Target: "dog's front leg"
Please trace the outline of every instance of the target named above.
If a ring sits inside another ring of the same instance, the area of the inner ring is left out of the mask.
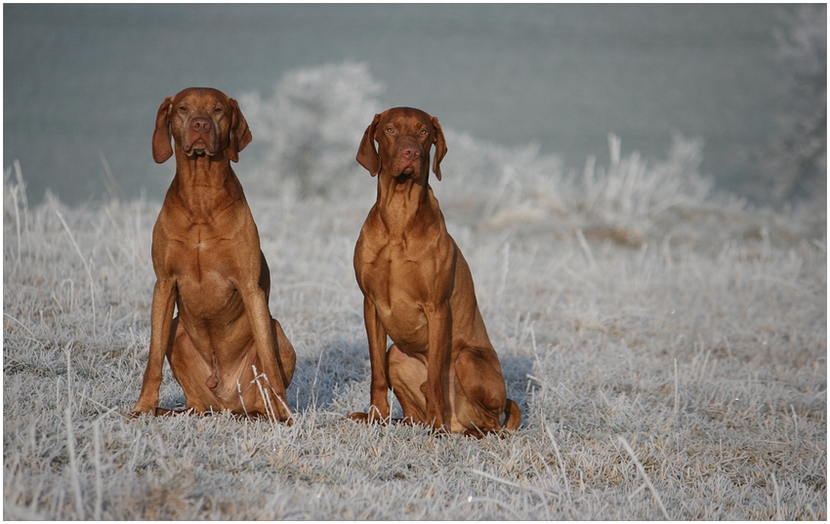
[[[368,421],[386,421],[390,415],[390,408],[387,396],[390,387],[388,377],[387,334],[378,316],[376,307],[370,299],[364,297],[364,319],[369,347],[371,370],[370,406],[368,412]]]
[[[273,334],[270,313],[267,306],[266,292],[255,282],[251,282],[246,288],[239,288],[250,321],[256,347],[257,355],[263,367],[271,389],[277,398],[271,400],[271,404],[274,409],[274,414],[280,422],[291,423],[291,412],[288,406],[286,390],[275,351],[276,343],[273,339]]]
[[[155,414],[159,399],[159,390],[162,379],[162,371],[164,358],[171,342],[171,333],[173,321],[173,313],[177,292],[176,282],[171,278],[159,278],[155,283],[151,311],[151,336],[148,359],[143,378],[142,388],[138,401],[129,416],[134,417],[144,413]]]
[[[421,385],[421,390],[426,400],[426,423],[432,423],[433,429],[441,429],[445,422],[445,411],[449,374],[449,359],[451,350],[452,317],[448,300],[433,305],[428,304],[424,307],[427,318],[429,337],[427,372],[427,382]]]

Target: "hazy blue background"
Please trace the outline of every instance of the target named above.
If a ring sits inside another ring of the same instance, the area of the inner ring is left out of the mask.
[[[71,203],[103,195],[101,151],[126,196],[136,196],[143,186],[151,198],[161,198],[172,175],[172,165],[156,166],[150,156],[150,139],[156,111],[163,98],[193,84],[216,87],[235,97],[252,90],[270,96],[275,82],[289,69],[349,61],[368,62],[373,77],[388,86],[380,97],[385,106],[412,104],[439,117],[443,125],[507,147],[538,142],[543,152],[560,154],[567,166],[581,168],[590,153],[607,164],[607,132],[620,135],[624,152],[639,149],[646,158],[664,157],[674,131],[705,138],[703,172],[714,175],[722,186],[735,187],[752,174],[749,153],[767,143],[781,101],[775,90],[780,72],[773,59],[776,44],[772,31],[783,26],[780,16],[796,9],[789,5],[200,5],[4,5],[4,10],[4,168],[19,158],[31,201],[40,201],[46,186]]]

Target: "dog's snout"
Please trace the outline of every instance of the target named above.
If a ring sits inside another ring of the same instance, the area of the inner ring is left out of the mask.
[[[408,144],[403,146],[401,150],[401,155],[405,158],[411,160],[415,160],[420,156],[421,152],[420,148],[417,146],[412,144]]]
[[[205,133],[211,131],[211,122],[207,118],[201,117],[196,117],[191,120],[190,126],[192,130],[198,133]]]

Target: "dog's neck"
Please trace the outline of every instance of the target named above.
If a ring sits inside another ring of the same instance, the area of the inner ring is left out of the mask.
[[[229,158],[223,153],[211,156],[201,154],[187,155],[182,151],[177,151],[175,156],[176,162],[176,175],[171,188],[186,209],[191,219],[197,222],[209,221],[220,211],[239,199],[244,198],[241,185],[231,167]]]
[[[426,223],[434,222],[436,214],[440,213],[438,206],[428,182],[429,174],[427,168],[421,171],[426,174],[416,179],[410,178],[403,179],[394,177],[382,168],[378,176],[378,194],[376,206],[381,219],[391,234],[403,234],[407,231],[411,231],[413,222],[422,220]]]

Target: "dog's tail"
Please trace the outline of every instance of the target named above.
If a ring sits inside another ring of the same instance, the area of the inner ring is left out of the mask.
[[[505,412],[506,417],[504,424],[505,429],[512,431],[518,428],[521,420],[521,412],[518,406],[515,402],[508,398],[506,401]]]

